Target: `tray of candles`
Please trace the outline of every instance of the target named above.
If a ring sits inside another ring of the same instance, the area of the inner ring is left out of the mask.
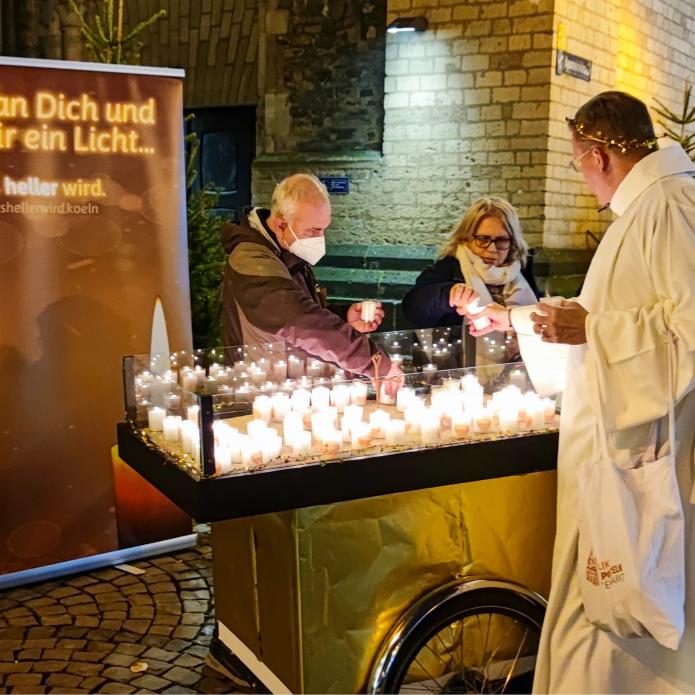
[[[397,391],[383,382],[348,374],[331,365],[276,345],[124,357],[124,382],[127,420],[117,426],[120,457],[197,520],[210,521],[554,468],[557,445],[558,402],[535,394],[521,362],[508,362],[504,338],[496,344],[481,340],[473,366],[465,367],[462,340],[451,328],[379,334],[380,345],[402,366],[405,376]]]

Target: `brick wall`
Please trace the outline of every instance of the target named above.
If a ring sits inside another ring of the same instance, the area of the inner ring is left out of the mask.
[[[579,0],[556,0],[554,24],[556,38],[564,33],[567,51],[593,60],[592,79],[589,83],[566,75],[551,77],[550,101],[548,170],[545,209],[546,218],[543,242],[545,246],[563,248],[583,248],[595,246],[595,242],[586,233],[587,229],[599,237],[613,218],[610,212],[597,213],[595,200],[584,186],[580,175],[569,170],[566,165],[571,157],[571,146],[564,117],[574,115],[577,108],[591,96],[608,89],[620,89],[641,98],[652,109],[656,97],[674,109],[680,105],[685,81],[695,82],[695,55],[691,38],[695,32],[695,0],[594,0],[591,4]],[[657,125],[657,135],[664,130]]]

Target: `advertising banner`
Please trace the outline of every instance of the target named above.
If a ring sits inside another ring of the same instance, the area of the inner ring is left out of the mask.
[[[112,456],[116,422],[123,419],[121,356],[151,352],[153,316],[158,299],[166,321],[166,340],[173,349],[191,349],[191,335],[186,236],[181,71],[2,58],[0,66],[0,398],[0,573],[12,572],[114,550],[127,545],[190,533],[190,521],[142,480],[118,473],[118,456]],[[145,525],[132,516],[147,510]],[[138,539],[138,528],[146,527],[146,538]]]

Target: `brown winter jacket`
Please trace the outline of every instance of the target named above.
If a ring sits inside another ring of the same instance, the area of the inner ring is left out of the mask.
[[[269,216],[269,210],[260,208],[245,209],[240,224],[224,224],[221,230],[222,245],[228,255],[223,278],[223,337],[226,345],[254,345],[283,341],[292,347],[351,372],[374,377],[373,354],[382,354],[379,374],[385,375],[390,367],[390,359],[366,336],[356,331],[335,313],[322,305],[317,282],[309,264],[280,246],[273,233],[265,224]]]

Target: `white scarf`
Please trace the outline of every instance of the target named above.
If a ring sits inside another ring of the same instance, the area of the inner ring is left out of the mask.
[[[500,266],[488,265],[478,256],[471,251],[466,244],[461,244],[457,247],[456,254],[465,282],[475,290],[480,297],[479,305],[484,306],[493,302],[487,285],[503,285],[503,296],[506,306],[517,306],[534,304],[538,301],[529,284],[522,274],[520,261],[516,260],[506,265]]]

